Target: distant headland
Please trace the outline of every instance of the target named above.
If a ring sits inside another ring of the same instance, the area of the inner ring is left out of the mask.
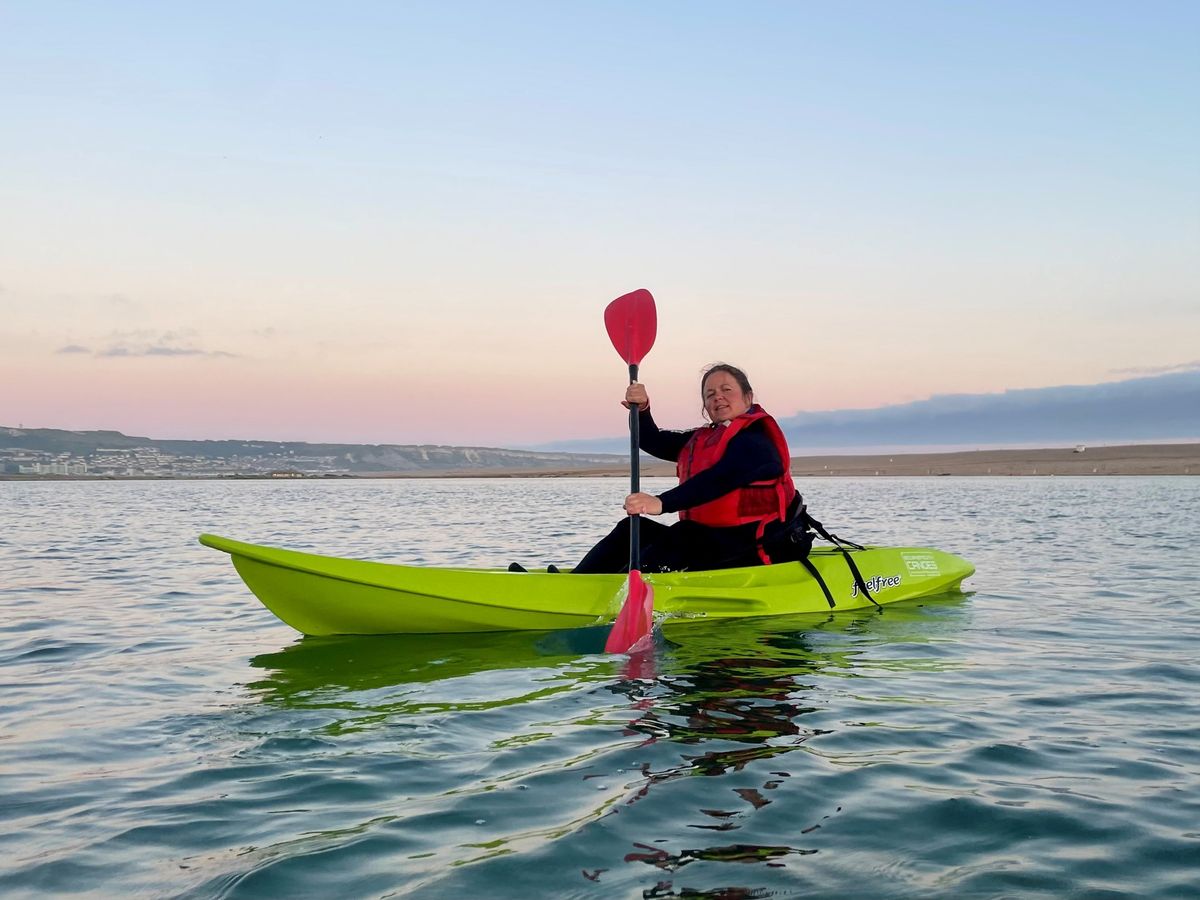
[[[380,445],[285,442],[258,440],[166,440],[127,435],[114,431],[72,431],[53,429],[26,429],[0,426],[0,477],[180,478],[413,476],[453,474],[538,474],[552,469],[567,472],[619,466],[623,456],[613,454],[430,445]]]

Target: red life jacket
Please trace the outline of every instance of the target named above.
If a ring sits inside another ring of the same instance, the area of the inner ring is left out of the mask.
[[[681,483],[714,465],[722,456],[733,437],[751,424],[760,421],[777,449],[783,464],[783,473],[775,478],[746,485],[707,503],[679,512],[680,519],[694,521],[708,526],[727,527],[758,522],[757,534],[760,539],[766,525],[773,521],[786,519],[789,506],[797,493],[790,473],[790,452],[784,436],[776,421],[756,404],[745,413],[735,418],[726,426],[719,425],[699,429],[693,433],[681,452],[677,464],[677,473]],[[770,560],[759,550],[765,562]]]

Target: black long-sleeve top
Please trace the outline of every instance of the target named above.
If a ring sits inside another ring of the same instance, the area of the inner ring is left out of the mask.
[[[716,464],[658,496],[666,513],[692,508],[716,499],[735,489],[754,482],[776,478],[784,472],[784,465],[771,439],[759,423],[755,422],[734,436]],[[676,462],[695,429],[684,431],[659,430],[649,410],[639,412],[639,442],[642,450],[659,459]]]

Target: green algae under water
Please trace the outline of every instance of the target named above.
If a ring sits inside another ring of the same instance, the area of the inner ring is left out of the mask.
[[[654,652],[635,666],[567,633],[305,639],[274,619],[246,590],[224,556],[194,544],[199,531],[321,552],[422,565],[571,564],[618,514],[622,487],[610,478],[307,483],[0,483],[0,895],[243,897],[1194,897],[1200,895],[1200,553],[1200,478],[887,479],[821,480],[806,489],[813,512],[836,532],[863,542],[932,545],[970,558],[979,568],[962,593],[866,613],[668,625]]]

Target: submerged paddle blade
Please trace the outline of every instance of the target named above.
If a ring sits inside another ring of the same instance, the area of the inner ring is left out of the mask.
[[[654,344],[657,326],[656,308],[653,297],[648,290],[640,289],[617,298],[606,307],[604,317],[607,330],[614,347],[628,365],[638,365]]]
[[[627,584],[628,594],[613,626],[605,645],[605,652],[614,653],[626,653],[640,641],[651,633],[653,626],[653,592],[651,586],[646,583],[637,570],[631,570]]]

